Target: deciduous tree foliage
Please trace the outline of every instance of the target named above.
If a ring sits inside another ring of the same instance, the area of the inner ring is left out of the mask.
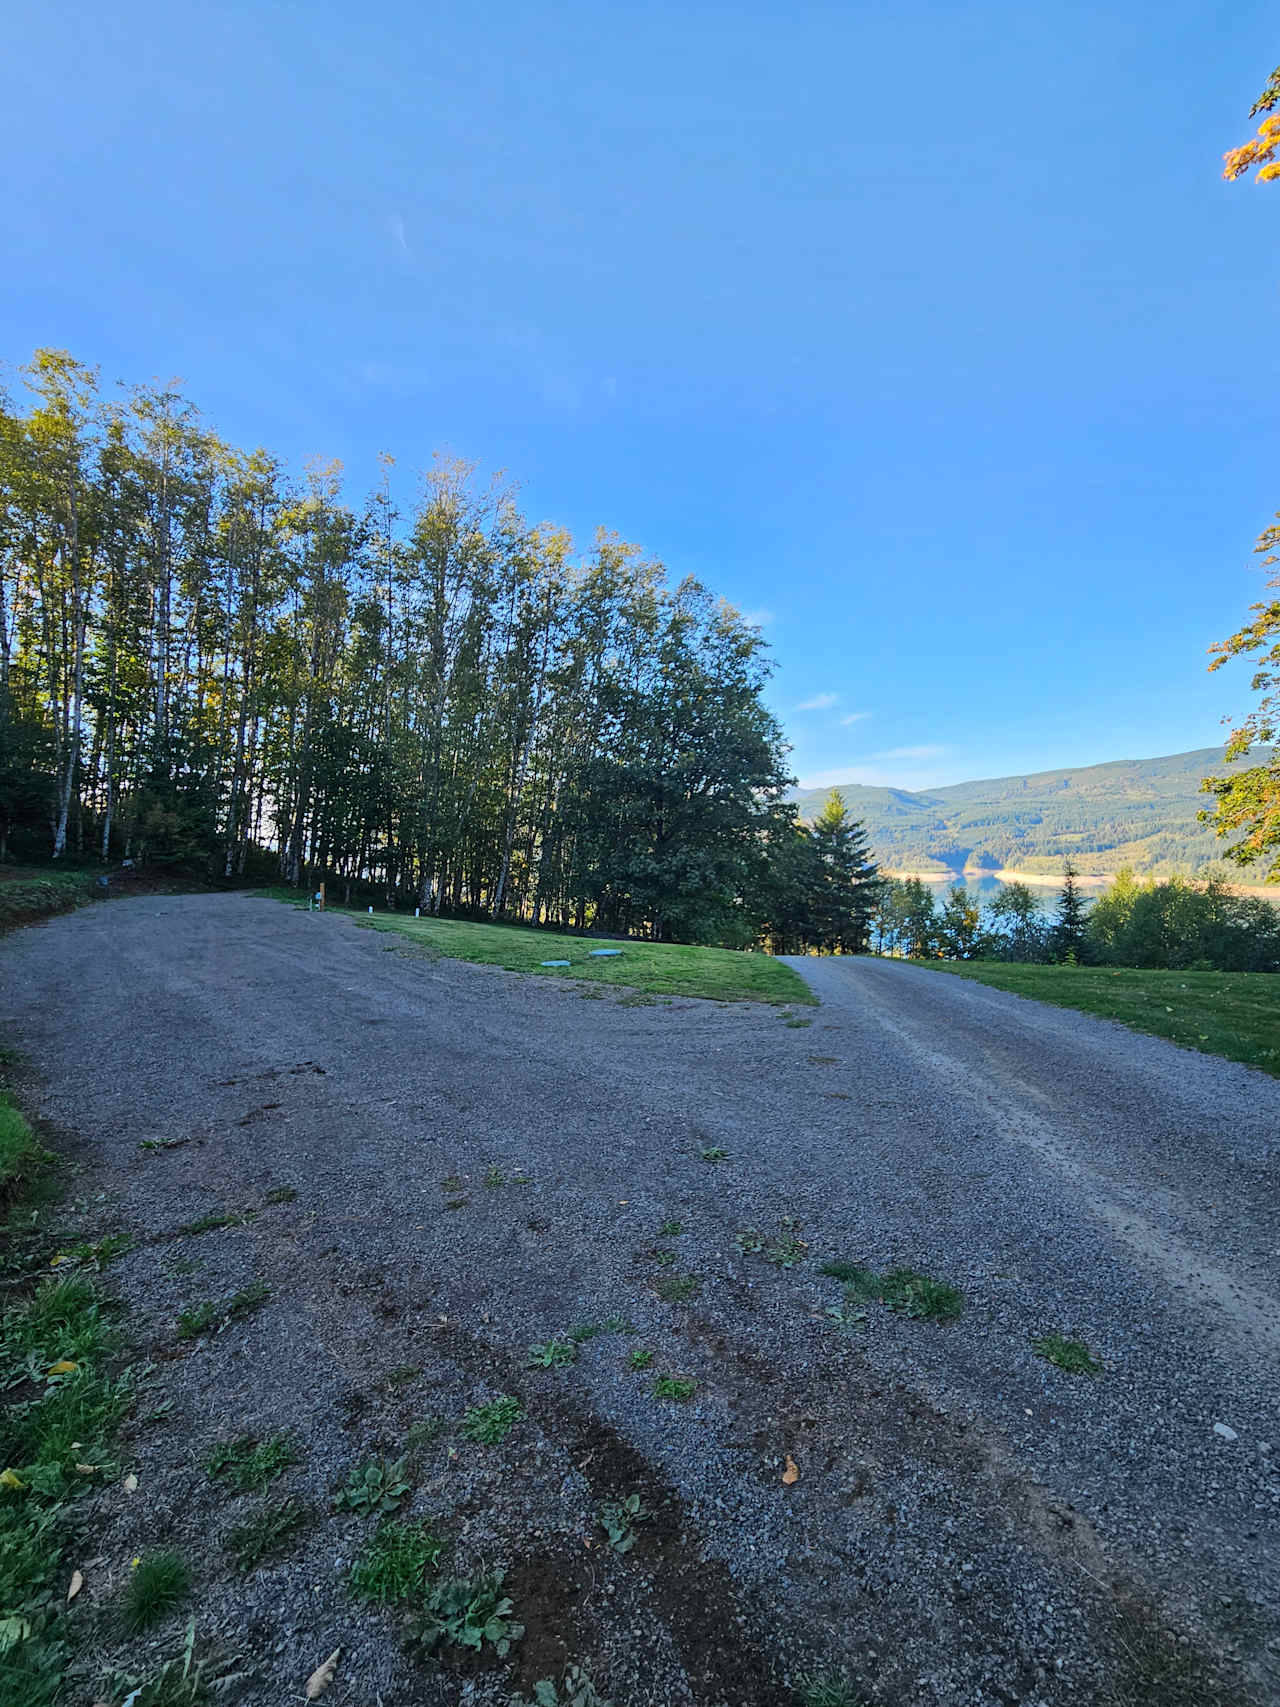
[[[760,698],[770,667],[760,632],[691,577],[670,585],[662,566],[606,531],[582,554],[564,531],[528,522],[509,489],[460,462],[436,460],[404,514],[394,499],[390,458],[366,502],[350,504],[339,466],[315,461],[296,479],[265,449],[243,452],[220,441],[176,387],[146,387],[116,401],[100,392],[96,373],[63,351],[41,350],[23,371],[24,402],[0,398],[0,839],[28,852],[197,861],[228,879],[276,874],[288,883],[374,883],[387,902],[682,940],[755,941],[777,896],[771,856],[795,830],[781,732]],[[804,940],[842,942],[859,937],[823,891],[824,912]]]
[[[1214,647],[1210,670],[1217,670],[1235,656],[1260,653],[1259,665],[1252,679],[1252,688],[1261,696],[1254,710],[1232,733],[1223,755],[1228,761],[1257,753],[1262,762],[1229,777],[1206,777],[1203,788],[1217,797],[1216,811],[1200,815],[1214,822],[1220,835],[1241,837],[1226,850],[1227,857],[1242,865],[1263,862],[1267,881],[1280,881],[1280,750],[1274,745],[1280,738],[1280,597],[1251,605],[1254,620]],[[1268,568],[1280,562],[1280,513],[1275,523],[1263,532],[1254,548]],[[1268,580],[1267,586],[1280,589],[1280,575]]]
[[[1257,166],[1256,182],[1280,178],[1280,161],[1275,160],[1280,147],[1280,115],[1273,111],[1280,103],[1280,66],[1271,74],[1261,95],[1250,110],[1250,117],[1271,113],[1259,128],[1255,138],[1228,152],[1224,157],[1224,178],[1232,181]]]

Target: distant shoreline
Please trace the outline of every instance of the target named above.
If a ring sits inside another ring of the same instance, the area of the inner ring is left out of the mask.
[[[1004,883],[1018,882],[1031,886],[1060,888],[1063,880],[1061,874],[1050,874],[1001,868],[966,867],[960,870],[928,871],[885,870],[885,875],[898,880],[915,879],[927,882],[947,883],[976,878],[992,878]],[[1280,906],[1280,885],[1255,885],[1230,883],[1225,885],[1232,894],[1267,898]],[[1077,872],[1075,880],[1079,888],[1104,888],[1114,880],[1117,873],[1089,873]],[[1189,873],[1189,881],[1204,881]]]

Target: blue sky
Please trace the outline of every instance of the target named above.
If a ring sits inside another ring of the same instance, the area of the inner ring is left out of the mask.
[[[357,494],[373,481],[378,450],[395,453],[406,490],[438,446],[511,471],[530,515],[566,523],[585,541],[603,523],[760,616],[778,665],[770,693],[806,782],[845,778],[913,786],[1212,745],[1249,700],[1246,665],[1207,677],[1203,654],[1262,593],[1249,546],[1276,509],[1280,187],[1220,182],[1219,156],[1251,131],[1247,111],[1280,53],[1269,6],[963,3],[450,5],[424,4],[15,5],[6,14],[7,263],[0,271],[0,354],[19,362],[39,343],[63,346],[125,381],[180,375],[216,427],[237,442],[342,457]]]

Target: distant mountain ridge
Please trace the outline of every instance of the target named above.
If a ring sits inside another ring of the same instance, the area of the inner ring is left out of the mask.
[[[1196,815],[1213,802],[1199,790],[1203,776],[1224,772],[1221,748],[1213,747],[1173,755],[962,783],[920,792],[850,783],[837,786],[851,814],[864,822],[880,865],[894,871],[945,872],[1011,870],[1056,875],[1069,857],[1082,872],[1112,873],[1127,865],[1143,874],[1198,873],[1222,860],[1224,844]],[[824,788],[792,791],[802,819],[812,819],[831,791]]]

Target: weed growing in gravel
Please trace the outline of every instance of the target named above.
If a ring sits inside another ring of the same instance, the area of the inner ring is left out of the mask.
[[[214,1302],[206,1300],[194,1305],[184,1307],[179,1315],[177,1325],[177,1334],[180,1339],[195,1338],[212,1328],[218,1320],[218,1308]]]
[[[179,1235],[194,1236],[215,1230],[247,1224],[252,1217],[252,1211],[239,1212],[222,1211],[210,1213],[192,1222],[181,1225],[177,1230]]]
[[[142,1152],[152,1153],[184,1147],[192,1142],[189,1138],[173,1138],[171,1139],[149,1139],[140,1141],[138,1147]]]
[[[1094,1358],[1087,1343],[1062,1336],[1056,1331],[1031,1340],[1032,1348],[1036,1354],[1067,1372],[1094,1375],[1101,1373],[1103,1368],[1102,1362]]]
[[[264,1202],[268,1205],[282,1205],[296,1201],[298,1194],[296,1190],[289,1186],[282,1186],[267,1192]]]
[[[635,1371],[645,1370],[652,1365],[654,1354],[649,1350],[641,1348],[635,1348],[630,1353],[627,1360],[629,1368]]]
[[[635,1526],[648,1520],[652,1515],[651,1511],[643,1505],[640,1495],[632,1493],[620,1501],[608,1502],[601,1507],[598,1516],[598,1521],[612,1550],[620,1555],[629,1552],[634,1546],[636,1541]]]
[[[188,1595],[190,1588],[190,1575],[186,1564],[176,1552],[158,1551],[142,1556],[135,1565],[124,1595],[124,1619],[129,1632],[136,1633],[154,1624],[174,1610]]]
[[[352,1469],[345,1485],[333,1495],[334,1509],[346,1509],[360,1514],[389,1513],[397,1509],[412,1489],[405,1477],[406,1462],[403,1458],[394,1462],[383,1460],[370,1460]]]
[[[712,1146],[700,1148],[700,1159],[705,1163],[718,1163],[728,1159],[730,1153],[723,1148]]]
[[[224,1479],[240,1492],[257,1491],[265,1487],[288,1467],[299,1460],[295,1445],[288,1437],[281,1435],[259,1442],[252,1435],[215,1444],[204,1457],[203,1464],[210,1477]]]
[[[673,1266],[677,1260],[677,1253],[672,1250],[660,1247],[654,1249],[652,1254],[655,1261],[661,1266]]]
[[[234,1320],[253,1313],[263,1305],[270,1296],[270,1290],[264,1281],[254,1281],[250,1286],[235,1293],[222,1305],[209,1300],[184,1308],[178,1317],[177,1331],[178,1337],[184,1339],[194,1338],[206,1332],[220,1329]]]
[[[689,1401],[696,1389],[696,1381],[691,1378],[663,1374],[655,1378],[652,1390],[655,1397],[683,1403]]]
[[[637,1331],[636,1326],[625,1317],[615,1314],[598,1323],[580,1323],[568,1330],[567,1338],[577,1344],[581,1344],[599,1336],[609,1334],[631,1335]]]
[[[395,1367],[387,1372],[383,1378],[384,1384],[393,1390],[397,1390],[409,1385],[421,1374],[421,1367],[413,1365],[404,1365]]]
[[[519,1400],[509,1396],[501,1396],[486,1404],[468,1409],[461,1422],[459,1431],[465,1439],[482,1444],[496,1444],[503,1440],[524,1413]]]
[[[789,1270],[805,1259],[809,1245],[799,1237],[800,1223],[791,1216],[782,1217],[778,1234],[770,1239],[752,1227],[735,1234],[736,1247],[745,1254],[760,1254],[773,1265]]]
[[[431,1415],[416,1422],[408,1430],[405,1437],[406,1445],[411,1448],[426,1444],[437,1438],[444,1432],[447,1425],[445,1419],[437,1415]]]
[[[563,1367],[575,1361],[577,1353],[577,1344],[571,1337],[565,1340],[552,1337],[548,1341],[528,1346],[528,1359],[531,1367],[546,1368],[554,1368]]]
[[[682,1223],[678,1220],[670,1219],[665,1221],[659,1226],[658,1237],[676,1237],[681,1235],[683,1230]]]
[[[524,1635],[524,1626],[512,1619],[513,1601],[502,1593],[504,1572],[496,1570],[473,1578],[445,1579],[429,1589],[423,1599],[421,1612],[412,1626],[414,1638],[429,1650],[443,1643],[455,1644],[479,1652],[489,1642],[500,1658],[506,1656],[512,1644]]]
[[[462,1176],[455,1173],[444,1178],[441,1183],[441,1189],[447,1195],[457,1195],[465,1190],[466,1182]]]
[[[802,1028],[807,1028],[813,1024],[812,1018],[793,1018],[786,1021],[787,1027],[795,1029]]]
[[[502,1187],[506,1181],[502,1170],[495,1164],[489,1166],[484,1176],[483,1185],[489,1189],[496,1189]]]
[[[424,1525],[384,1519],[373,1536],[365,1542],[351,1569],[350,1588],[358,1598],[384,1604],[410,1599],[424,1586],[428,1571],[434,1567],[446,1544]]]
[[[826,1309],[826,1316],[844,1331],[851,1331],[866,1323],[867,1311],[858,1307],[863,1301],[864,1296],[856,1286],[846,1286],[842,1305]]]
[[[285,1544],[310,1517],[310,1511],[291,1496],[275,1504],[265,1504],[247,1519],[236,1525],[228,1532],[226,1546],[241,1572],[251,1571],[265,1558],[282,1550]]]
[[[820,1272],[846,1283],[846,1306],[856,1302],[877,1301],[913,1319],[949,1320],[959,1316],[963,1309],[963,1295],[959,1289],[945,1282],[939,1281],[909,1267],[896,1267],[881,1275],[868,1268],[842,1261],[834,1261],[823,1265]]]
[[[659,1276],[654,1283],[654,1291],[660,1299],[666,1302],[684,1302],[697,1294],[702,1286],[699,1277],[688,1275]]]
[[[600,1696],[588,1674],[574,1663],[568,1667],[559,1687],[550,1679],[539,1680],[534,1687],[533,1707],[613,1707],[612,1703]]]
[[[109,1263],[132,1249],[134,1241],[128,1233],[118,1233],[105,1236],[94,1243],[82,1242],[73,1246],[67,1251],[58,1253],[53,1260],[53,1266],[61,1266],[66,1263],[91,1264],[102,1272]]]
[[[862,1698],[842,1674],[831,1672],[803,1678],[799,1679],[798,1694],[801,1707],[863,1707]]]
[[[146,1678],[112,1673],[95,1694],[113,1702],[129,1702],[132,1707],[203,1707],[210,1701],[210,1690],[218,1687],[217,1671],[225,1671],[225,1666],[212,1666],[206,1659],[195,1659],[196,1621],[193,1616],[188,1622],[182,1654],[166,1663],[159,1671]]]

